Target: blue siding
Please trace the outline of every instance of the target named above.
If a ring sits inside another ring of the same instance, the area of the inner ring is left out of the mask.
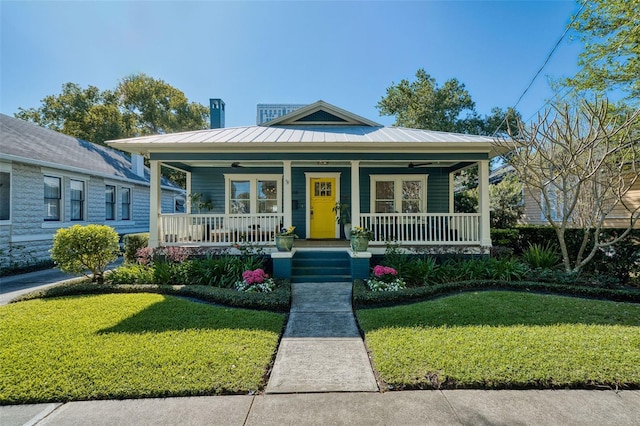
[[[392,167],[384,168],[362,167],[360,171],[360,203],[362,212],[370,212],[371,193],[370,174],[409,175],[428,175],[427,184],[427,211],[431,213],[446,213],[449,209],[449,176],[448,169],[440,168],[411,169],[404,167]],[[272,174],[283,174],[282,168],[227,168],[192,168],[192,191],[203,193],[206,199],[213,200],[213,213],[224,213],[225,207],[225,185],[224,174],[253,174],[257,175]],[[306,181],[305,172],[326,173],[340,173],[340,201],[352,205],[351,198],[351,171],[349,167],[339,168],[310,168],[292,167],[292,199],[294,208],[292,212],[293,225],[296,226],[296,233],[302,238],[306,238]]]

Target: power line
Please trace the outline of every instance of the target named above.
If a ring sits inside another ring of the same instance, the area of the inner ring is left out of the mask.
[[[573,24],[579,16],[585,6],[587,1],[585,0],[582,4],[580,8],[566,28],[549,53],[541,67],[538,70],[526,88],[520,96],[515,104],[512,108],[515,110],[518,105],[523,98],[531,87],[544,68],[548,63],[558,47],[561,43]],[[498,131],[503,124],[507,121],[507,114],[505,117],[497,127],[491,136],[495,136]]]

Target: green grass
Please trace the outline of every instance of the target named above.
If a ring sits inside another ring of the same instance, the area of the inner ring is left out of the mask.
[[[358,310],[357,316],[373,358],[374,365],[387,385],[397,389],[440,388],[514,388],[593,387],[602,386],[639,388],[640,384],[640,305],[555,296],[503,291],[489,291],[462,294],[414,304],[385,308]]]
[[[219,307],[158,294],[111,294],[94,296],[81,296],[27,301],[0,307],[0,404],[114,398],[125,398],[240,393],[258,390],[264,386],[264,378],[275,353],[285,315],[266,312]]]

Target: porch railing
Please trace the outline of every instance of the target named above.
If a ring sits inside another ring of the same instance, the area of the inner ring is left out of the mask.
[[[464,213],[360,213],[360,226],[370,229],[374,234],[371,244],[382,244],[387,241],[394,240],[402,244],[433,245],[445,244],[450,245],[475,245],[480,244],[480,214],[474,213],[469,214]]]
[[[162,214],[159,219],[159,237],[162,245],[183,245],[188,244],[209,245],[232,245],[238,243],[263,244],[269,244],[273,242],[275,233],[281,226],[283,219],[283,214],[250,214],[236,215],[214,214]]]

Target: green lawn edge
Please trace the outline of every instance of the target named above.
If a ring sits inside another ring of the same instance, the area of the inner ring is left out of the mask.
[[[262,293],[241,292],[231,289],[197,285],[171,285],[137,284],[133,285],[119,284],[100,284],[83,280],[79,282],[75,280],[44,289],[31,292],[13,299],[11,303],[41,298],[49,298],[82,295],[120,293],[150,293],[188,297],[212,303],[238,308],[261,310],[285,313],[289,311],[291,300],[291,285],[289,281],[281,281],[274,291]]]
[[[415,287],[391,292],[380,291],[376,292],[370,291],[362,280],[355,280],[353,288],[353,305],[355,309],[382,307],[425,301],[434,298],[467,291],[498,290],[529,292],[608,300],[618,302],[640,303],[640,290],[633,290],[588,287],[551,283],[527,281],[475,280]]]

